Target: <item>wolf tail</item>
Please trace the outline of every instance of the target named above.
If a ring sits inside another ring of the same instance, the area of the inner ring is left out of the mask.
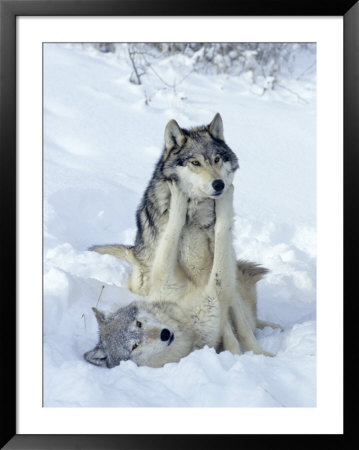
[[[242,291],[241,293],[245,300],[249,301],[252,305],[256,313],[256,304],[257,298],[255,287],[256,283],[263,278],[265,274],[269,273],[269,269],[254,263],[247,261],[241,260],[237,260],[237,277],[240,283]],[[265,327],[278,328],[283,330],[282,326],[276,323],[268,321],[263,320],[256,318],[256,328],[262,329]]]
[[[115,244],[110,245],[103,245],[105,246],[96,245],[89,248],[90,251],[95,251],[101,254],[107,254],[112,255],[118,258],[126,261],[131,264],[138,264],[138,260],[133,253],[133,246],[127,245]]]
[[[243,260],[237,260],[237,276],[239,280],[245,283],[250,283],[254,285],[265,276],[270,270],[266,268],[255,263]]]

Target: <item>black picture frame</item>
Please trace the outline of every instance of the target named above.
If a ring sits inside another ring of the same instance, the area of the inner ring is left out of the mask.
[[[356,213],[358,201],[355,194],[358,186],[359,158],[358,132],[359,128],[359,3],[355,0],[343,0],[334,2],[306,0],[291,2],[280,0],[246,0],[211,2],[145,0],[0,0],[0,74],[1,78],[0,93],[0,190],[2,198],[2,217],[1,224],[6,262],[2,271],[2,315],[4,319],[0,328],[3,342],[1,405],[2,411],[0,448],[13,449],[58,449],[76,448],[91,449],[162,449],[193,448],[204,445],[205,438],[212,447],[220,448],[226,445],[268,445],[268,439],[276,440],[276,446],[288,445],[287,439],[293,439],[294,435],[149,435],[16,435],[16,237],[17,233],[16,210],[16,17],[23,16],[240,16],[342,16],[344,20],[344,216],[344,265],[347,269],[344,273],[344,292],[348,296],[344,312],[347,332],[345,343],[353,342],[355,338],[354,310],[357,298],[349,298],[355,278],[354,265],[349,265],[357,242],[358,223]],[[299,435],[295,437],[297,444],[314,443],[321,435]],[[344,352],[346,373],[355,373],[350,367],[354,358],[347,356],[350,350],[347,345]],[[353,428],[355,415],[351,414],[352,420],[348,416],[345,422],[344,434],[349,434]],[[336,446],[343,446],[344,435],[325,435],[335,442]],[[345,391],[345,409],[349,409],[352,396]]]

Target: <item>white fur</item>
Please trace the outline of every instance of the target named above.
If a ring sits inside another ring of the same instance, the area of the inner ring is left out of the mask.
[[[216,218],[214,252],[213,263],[207,284],[200,287],[187,278],[178,263],[178,246],[183,227],[186,221],[187,203],[187,198],[176,184],[170,184],[171,202],[168,223],[160,239],[151,271],[149,300],[177,302],[188,316],[192,317],[197,339],[204,344],[216,347],[222,342],[223,348],[237,354],[241,353],[241,346],[246,350],[251,350],[257,353],[265,353],[258,344],[253,333],[255,327],[256,319],[240,298],[236,270],[236,263],[231,234],[233,211],[233,186],[229,187],[225,193],[216,201]],[[234,323],[235,330],[232,329],[231,317]]]
[[[215,199],[219,197],[213,188],[212,184],[214,180],[219,179],[223,180],[225,184],[225,187],[221,195],[226,191],[233,181],[234,173],[231,171],[230,162],[225,162],[216,167],[205,162],[203,158],[197,157],[201,163],[201,169],[190,169],[191,166],[178,167],[176,171],[178,175],[180,188],[186,193],[189,198],[194,199],[212,198]]]

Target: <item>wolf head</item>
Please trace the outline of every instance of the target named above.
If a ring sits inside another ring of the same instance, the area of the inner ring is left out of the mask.
[[[176,120],[171,120],[167,125],[165,131],[165,147],[162,159],[162,172],[165,177],[176,181],[181,189],[192,199],[216,198],[222,195],[232,183],[234,174],[238,167],[237,157],[224,141],[222,117],[217,113],[211,123],[207,126],[199,127],[188,130],[180,128]]]
[[[180,308],[175,303],[137,301],[121,308],[114,313],[106,317],[105,314],[93,308],[99,327],[99,342],[94,349],[84,354],[85,359],[89,362],[99,366],[111,368],[119,365],[121,361],[132,360],[138,365],[145,365],[153,367],[159,367],[169,362],[176,362],[191,352],[194,339],[193,332],[187,324],[189,322]]]

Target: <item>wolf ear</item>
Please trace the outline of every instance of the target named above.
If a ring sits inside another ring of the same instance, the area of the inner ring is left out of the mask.
[[[172,148],[179,147],[183,145],[186,139],[184,134],[178,124],[175,120],[170,120],[165,129],[165,150],[163,159],[166,160]]]
[[[209,131],[213,137],[224,141],[223,128],[223,122],[221,117],[219,113],[217,113],[212,121],[209,126]]]
[[[103,367],[107,367],[107,356],[104,351],[103,348],[98,345],[93,349],[94,350],[89,351],[84,354],[84,358],[90,363],[99,366]]]
[[[105,314],[97,309],[98,308],[93,307],[92,309],[94,313],[98,323],[98,325],[102,325],[108,323],[110,320],[106,318]]]

